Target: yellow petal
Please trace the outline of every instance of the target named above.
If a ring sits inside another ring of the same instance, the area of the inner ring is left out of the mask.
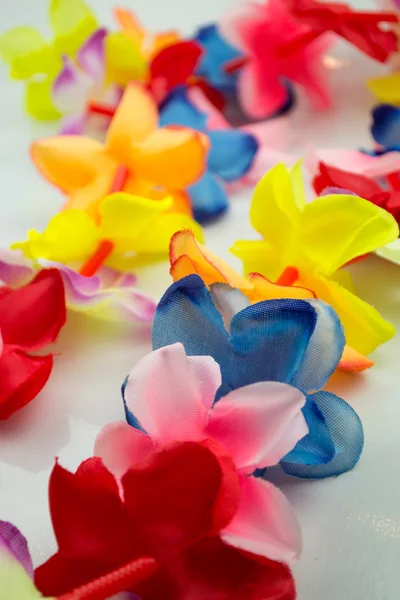
[[[28,240],[24,242],[17,242],[10,247],[21,249],[26,257],[34,259],[41,258],[67,264],[71,262],[84,260],[87,256],[92,254],[96,248],[99,242],[99,232],[95,225],[88,215],[84,211],[74,210],[69,210],[57,214],[50,220],[45,231],[41,234],[34,230],[28,231]]]
[[[51,92],[52,83],[52,79],[48,78],[41,80],[34,80],[34,79],[27,81],[25,91],[25,107],[28,114],[36,119],[45,121],[58,119],[61,115],[53,103]]]
[[[0,579],[1,583],[0,592],[0,600],[36,600],[43,599],[42,594],[38,591],[33,582],[20,563],[6,552],[2,552],[0,563]],[[51,600],[49,597],[47,600]]]
[[[37,73],[47,73],[52,70],[54,57],[50,57],[53,53],[42,34],[36,29],[32,27],[20,26],[22,27],[16,27],[4,33],[0,36],[0,55],[3,61],[10,65],[11,69],[10,76],[16,79],[26,79]],[[61,66],[61,61],[58,65]]]
[[[298,167],[291,174],[283,164],[278,164],[263,177],[255,188],[250,210],[250,220],[252,225],[265,239],[272,246],[282,248],[290,242],[297,227],[300,218],[303,196],[301,190],[299,197],[295,197],[294,190],[299,194]],[[292,177],[295,183],[293,190],[292,184]]]
[[[240,275],[224,261],[210,251],[196,240],[192,231],[184,230],[175,234],[171,240],[170,247],[170,251],[171,273],[174,278],[178,277],[179,273],[186,273],[180,277],[190,274],[190,272],[199,274],[207,286],[217,282],[228,283],[231,287],[235,287],[244,290],[251,290],[252,286],[245,278]],[[181,262],[182,257],[188,259],[188,261]],[[173,267],[178,261],[181,263],[174,268]],[[191,265],[191,271],[187,272]]]
[[[106,77],[109,82],[118,84],[124,87],[128,85],[131,81],[144,81],[147,77],[148,67],[138,45],[124,33],[114,32],[107,36],[105,45],[106,53]]]
[[[49,10],[50,23],[54,33],[54,43],[59,53],[65,53],[73,57],[80,47],[94,31],[97,26],[97,22],[93,12],[82,0],[51,0]]]
[[[144,235],[148,240],[148,245],[158,247],[159,241],[153,227],[155,222],[160,213],[165,213],[171,205],[172,201],[170,197],[163,200],[154,200],[125,193],[116,193],[108,196],[103,200],[99,208],[101,217],[101,235],[103,239],[108,239],[114,242],[116,252],[130,251],[137,249],[137,239]]]
[[[333,307],[339,316],[345,331],[346,342],[356,351],[364,355],[368,354],[374,350],[381,344],[392,338],[395,333],[395,327],[383,318],[375,308],[332,280],[321,277],[301,277],[301,282],[315,292],[318,298],[322,299]]]
[[[400,73],[396,72],[396,73],[389,74],[382,77],[372,78],[367,81],[368,87],[377,99],[384,103],[400,105]]]
[[[133,144],[143,141],[157,128],[158,118],[158,113],[156,104],[148,91],[142,86],[138,84],[130,84],[126,89],[123,97],[108,129],[106,144],[108,150],[122,163],[127,164],[132,157]]]
[[[135,240],[135,246],[138,252],[154,254],[161,253],[167,253],[172,236],[179,230],[186,229],[193,231],[194,236],[201,242],[203,241],[203,235],[201,227],[191,218],[188,215],[176,213],[166,213],[159,215],[149,231],[145,231]]]
[[[271,246],[265,241],[251,241],[239,240],[234,243],[230,250],[232,253],[243,261],[243,270],[245,274],[254,272],[262,274],[271,280],[276,281],[281,274],[284,268],[283,257],[283,253]]]
[[[301,250],[309,264],[317,268],[319,272],[329,276],[337,269],[354,259],[370,252],[396,239],[399,234],[399,228],[396,221],[392,215],[368,201],[358,197],[349,195],[331,195],[322,197],[306,205],[302,214],[301,229],[298,241],[297,255]]]

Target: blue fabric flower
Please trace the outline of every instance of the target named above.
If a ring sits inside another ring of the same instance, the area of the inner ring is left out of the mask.
[[[332,307],[319,300],[269,300],[250,305],[242,293],[224,284],[213,284],[209,291],[199,276],[191,274],[170,286],[158,305],[153,326],[153,349],[179,342],[184,343],[187,355],[210,355],[221,365],[222,383],[215,401],[232,390],[255,382],[272,380],[288,383],[300,389],[307,397],[304,413],[310,431],[280,463],[287,473],[304,478],[320,478],[338,475],[354,467],[358,461],[363,447],[363,429],[359,418],[353,409],[342,399],[327,391],[320,391],[336,368],[340,360],[345,342],[343,330],[338,317]]]
[[[180,125],[197,130],[207,135],[210,141],[210,148],[207,165],[207,170],[200,180],[188,188],[188,192],[191,198],[195,219],[201,223],[216,217],[228,208],[228,198],[221,181],[231,182],[237,180],[245,174],[251,166],[258,149],[258,142],[253,135],[237,129],[211,130],[207,128],[207,115],[199,111],[188,99],[186,88],[180,87],[171,94],[164,104],[160,116],[160,125]]]
[[[203,49],[203,54],[199,65],[195,73],[205,79],[215,88],[223,92],[234,92],[236,88],[237,74],[229,74],[224,71],[223,64],[241,56],[240,52],[230,45],[220,34],[216,25],[212,24],[199,29],[194,40],[200,44]]]
[[[387,104],[382,104],[375,108],[372,113],[373,116],[372,133],[374,140],[382,146],[384,150],[380,150],[379,154],[391,151],[400,151],[400,108]]]

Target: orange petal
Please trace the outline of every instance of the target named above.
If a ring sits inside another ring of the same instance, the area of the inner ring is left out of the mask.
[[[182,189],[198,180],[206,168],[206,160],[209,143],[207,138],[202,134],[193,130],[181,127],[166,127],[156,130],[148,138],[135,148],[135,153],[130,164],[141,176],[159,185],[163,185],[171,189]]]
[[[132,11],[125,9],[116,7],[113,11],[115,17],[122,30],[132,39],[136,42],[135,43],[141,44],[144,39],[146,34],[145,30]]]
[[[195,239],[194,234],[190,231],[185,230],[177,232],[171,239],[170,248],[171,273],[175,278],[174,273],[179,274],[182,270],[181,266],[177,266],[175,272],[174,267],[175,263],[183,257],[185,257],[184,268],[193,268],[189,273],[196,273],[200,275],[207,286],[217,282],[227,283],[233,287],[241,289],[246,293],[252,289],[251,285],[245,278],[241,276],[224,261],[212,253]],[[193,265],[190,267],[189,262]]]
[[[346,345],[343,352],[338,368],[345,371],[363,371],[373,366],[374,363],[367,357],[358,352],[348,345]]]
[[[90,138],[81,136],[59,136],[52,138],[48,138],[36,141],[31,146],[31,156],[33,161],[38,169],[46,179],[66,193],[72,193],[91,183],[94,177],[108,167],[110,163],[100,142]]]
[[[316,298],[316,294],[312,290],[302,287],[280,285],[271,281],[259,273],[251,273],[246,276],[253,286],[254,290],[250,298],[253,302],[257,302],[265,300],[286,298],[301,299],[307,299]]]
[[[201,275],[198,271],[194,262],[186,255],[182,255],[172,264],[170,269],[170,273],[174,281],[178,281],[183,278],[187,276],[192,274]]]
[[[116,158],[120,162],[124,164],[132,163],[133,146],[138,143],[144,141],[152,132],[156,130],[158,121],[158,114],[157,107],[151,95],[144,87],[139,84],[131,83],[126,88],[124,95],[112,120],[109,127],[106,140],[106,147]]]

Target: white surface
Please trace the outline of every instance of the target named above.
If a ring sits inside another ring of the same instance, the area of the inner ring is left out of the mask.
[[[329,387],[350,402],[359,413],[364,424],[366,443],[360,463],[355,470],[336,479],[310,482],[279,475],[277,479],[295,508],[303,528],[304,552],[294,571],[300,600],[390,600],[399,598],[400,574],[400,456],[399,341],[397,337],[375,353],[376,366],[364,375],[337,375]],[[92,452],[94,438],[103,424],[123,417],[120,386],[126,374],[139,358],[151,349],[149,331],[144,328],[121,328],[117,330],[71,313],[58,345],[54,371],[43,393],[26,408],[6,422],[0,423],[0,518],[14,522],[28,538],[36,565],[46,559],[54,548],[47,503],[48,476],[57,455],[64,466],[73,469]],[[7,82],[4,68],[1,73],[0,150],[0,238],[2,246],[23,238],[29,227],[41,228],[62,203],[60,195],[37,174],[28,156],[28,144],[37,136],[56,131],[56,126],[35,124],[21,112],[21,87],[15,82]],[[370,98],[363,85],[364,75],[378,72],[382,68],[345,50],[352,66],[334,74],[336,108],[333,112],[317,115],[302,100],[291,117],[292,133],[288,149],[300,156],[306,145],[355,147],[371,143],[368,132]],[[146,24],[155,29],[179,27],[187,34],[196,26],[216,18],[233,3],[228,0],[138,0],[129,4]],[[375,304],[387,318],[400,326],[400,269],[377,258],[371,258],[352,268],[360,295]],[[247,217],[249,193],[233,199],[230,214],[206,230],[207,243],[211,249],[239,267],[227,250],[235,239],[253,235]],[[23,22],[45,27],[46,0],[3,0],[0,15],[1,30]],[[143,287],[158,297],[169,284],[168,268],[165,262],[142,275]],[[112,0],[92,0],[99,18],[104,23],[111,23]],[[367,5],[362,1],[352,3],[361,8]]]

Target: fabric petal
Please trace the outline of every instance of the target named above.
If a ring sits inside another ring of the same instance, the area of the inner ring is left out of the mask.
[[[222,283],[215,283],[210,286],[210,293],[216,307],[222,315],[226,330],[229,331],[232,319],[236,314],[250,305],[250,302],[246,295],[242,293],[239,289],[233,288],[226,284]]]
[[[61,116],[53,101],[52,96],[52,90],[53,78],[49,76],[43,78],[32,78],[27,81],[25,86],[24,99],[25,111],[32,117],[41,121],[50,121],[58,119]]]
[[[347,345],[346,345],[343,352],[341,359],[339,363],[338,368],[345,371],[355,371],[360,372],[365,370],[373,366],[375,363],[368,358]]]
[[[13,344],[25,349],[33,350],[42,348],[55,340],[66,320],[64,285],[59,272],[55,269],[39,272],[33,280],[27,285],[2,295],[0,299],[0,325],[3,341],[7,344]]]
[[[0,420],[4,420],[33,400],[44,386],[50,375],[53,364],[53,360],[52,355],[42,356],[30,356],[21,350],[6,347],[3,351],[0,361]]]
[[[204,436],[204,430],[206,419],[206,409],[202,399],[200,383],[196,378],[196,373],[186,354],[182,344],[175,344],[154,351],[143,358],[130,373],[124,395],[127,409],[137,419],[141,426],[155,443],[161,443],[165,445],[179,440],[190,441],[201,440]],[[214,369],[214,360],[209,357],[209,368],[212,373]]]
[[[163,104],[160,115],[160,126],[179,125],[191,128],[201,132],[206,133],[206,125],[207,115],[196,108],[196,106],[188,99],[188,92],[186,88],[181,87],[171,93],[168,98]]]
[[[251,167],[259,146],[257,140],[252,134],[237,130],[232,130],[223,131],[213,131],[209,133],[211,145],[208,161],[209,168],[212,172],[217,174],[223,179],[228,182],[235,181],[244,175]]]
[[[264,300],[289,298],[306,300],[316,298],[315,292],[307,288],[295,286],[289,286],[281,285],[271,281],[259,273],[249,273],[247,276],[248,281],[253,285],[253,290],[247,293],[254,303]]]
[[[260,119],[272,116],[288,102],[289,96],[287,88],[281,80],[276,74],[267,72],[263,64],[255,60],[250,62],[243,67],[239,76],[238,87],[238,93],[241,106],[247,115],[253,119]]]
[[[200,28],[196,35],[195,40],[200,43],[203,49],[203,54],[199,65],[196,70],[197,74],[205,78],[213,86],[220,90],[227,91],[234,91],[237,77],[232,74],[226,73],[223,67],[224,64],[240,56],[240,52],[228,43],[225,37],[222,36],[217,25],[213,24]]]
[[[316,479],[339,475],[353,468],[359,460],[363,449],[364,439],[362,424],[358,416],[349,404],[332,393],[325,391],[320,391],[308,397],[304,413],[309,429],[309,434],[299,441],[294,450],[287,455],[281,463],[281,465],[285,472],[296,477]]]
[[[252,477],[240,476],[241,494],[239,508],[236,514],[230,523],[221,533],[222,540],[231,545],[245,551],[262,556],[269,559],[278,560],[285,563],[292,563],[298,559],[301,549],[301,533],[299,524],[285,496],[271,483]]]
[[[322,389],[336,369],[342,356],[345,345],[345,338],[342,325],[338,316],[331,306],[320,300],[311,299],[309,302],[314,308],[317,315],[316,324],[300,366],[291,382],[291,384],[308,393],[313,391]]]
[[[162,101],[169,91],[180,85],[184,85],[193,73],[202,53],[201,47],[195,42],[191,40],[183,40],[169,45],[162,49],[156,54],[150,64],[150,87],[158,101]],[[160,83],[162,87],[161,94],[157,94],[157,88]]]
[[[394,105],[398,105],[400,101],[400,96],[399,92],[400,84],[400,75],[397,71],[383,76],[367,79],[367,85],[369,89],[381,102]]]
[[[148,435],[138,430],[124,422],[116,422],[105,425],[96,438],[94,449],[94,456],[101,458],[106,468],[110,470],[116,478],[120,478],[131,468],[136,466],[137,462],[145,460],[154,447],[152,440]]]
[[[219,366],[210,356],[189,356],[188,359],[194,370],[196,379],[200,386],[201,394],[201,399],[207,410],[211,410],[217,390],[218,390],[222,382],[221,373]]]
[[[85,110],[93,85],[91,78],[81,69],[67,56],[63,56],[63,67],[54,81],[52,88],[52,97],[55,105],[61,113],[80,113]]]
[[[377,106],[373,111],[373,124],[371,129],[374,139],[385,148],[399,149],[400,143],[400,110],[398,107],[387,104]]]
[[[105,73],[105,39],[107,35],[107,30],[104,28],[100,28],[93,33],[81,47],[77,53],[77,59],[79,64],[86,73],[92,77],[97,84],[102,84]]]
[[[298,441],[309,432],[301,410],[305,403],[305,397],[299,390],[286,384],[275,382],[260,382],[232,391],[221,399],[212,410],[206,430],[208,436],[215,440],[228,450],[238,469],[251,473],[256,469],[276,465],[296,445]]]
[[[46,55],[47,45],[46,41],[42,34],[35,28],[26,26],[17,26],[1,34],[0,39],[0,58],[11,67],[10,76],[16,79],[26,79],[39,72],[43,69],[43,59]]]
[[[17,560],[19,564],[23,567],[27,575],[31,578],[33,577],[33,565],[26,538],[22,535],[18,528],[9,522],[5,521],[0,521],[0,565],[3,559],[4,553],[7,553]]]
[[[27,283],[32,279],[34,272],[31,262],[23,256],[23,254],[20,250],[0,249],[0,282],[12,288],[19,287]]]
[[[87,122],[87,118],[86,113],[75,115],[67,115],[63,117],[60,121],[60,126],[59,135],[83,135],[86,127]]]
[[[190,197],[194,216],[197,222],[203,224],[221,215],[228,209],[229,205],[228,195],[221,182],[211,172],[206,171],[196,183],[188,187],[188,193]]]
[[[58,52],[74,55],[87,38],[95,29],[97,25],[96,19],[93,13],[83,0],[51,0],[49,11],[50,24],[53,30],[55,38],[54,42]]]

